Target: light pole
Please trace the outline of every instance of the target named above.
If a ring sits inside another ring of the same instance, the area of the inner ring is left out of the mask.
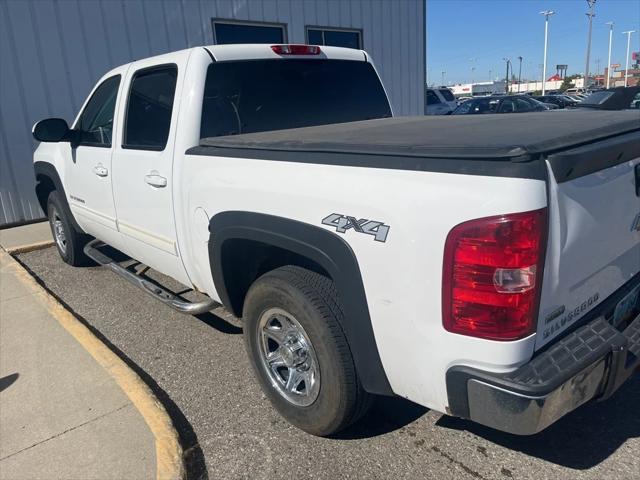
[[[492,83],[493,82],[492,71],[490,68],[489,73],[489,79]]]
[[[509,94],[509,67],[511,63],[510,59],[506,58],[503,58],[503,59],[506,63],[506,68],[505,85],[506,83],[505,90],[506,94]]]
[[[627,43],[626,56],[625,75],[625,79],[624,86],[627,87],[628,77],[629,60],[630,42],[631,34],[636,32],[633,30],[631,31],[622,32],[622,33],[627,35]]]
[[[519,66],[518,85],[518,93],[520,93],[521,76],[522,64],[523,57],[521,56],[518,57],[519,61]]]
[[[444,86],[445,86],[445,77],[446,71],[443,71],[441,72],[442,76],[442,81],[441,85]]]
[[[597,0],[586,0],[589,7],[589,12],[585,14],[588,16],[589,20],[588,38],[586,58],[586,62],[584,84],[585,90],[589,84],[590,51],[591,47],[592,27],[592,20],[595,15],[593,12],[593,8]]]
[[[549,17],[556,13],[551,10],[546,10],[539,13],[545,16],[545,27],[544,46],[543,67],[542,90],[542,95],[545,95],[546,87],[546,77],[547,57],[548,35],[548,23]]]
[[[612,40],[613,27],[614,23],[614,22],[613,23],[612,21],[604,23],[610,27],[609,34],[609,38],[608,57],[607,70],[606,86],[607,90],[609,88],[610,80],[611,72],[610,74],[611,62]]]

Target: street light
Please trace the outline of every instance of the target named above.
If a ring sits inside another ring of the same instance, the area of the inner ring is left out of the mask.
[[[519,62],[519,66],[518,85],[518,93],[520,93],[521,76],[522,64],[523,57],[522,56],[518,56]]]
[[[607,71],[606,86],[607,90],[609,88],[611,72],[610,73],[611,63],[612,40],[613,27],[614,23],[615,22],[609,21],[611,22],[606,22],[605,25],[609,25],[610,29],[609,32],[609,41],[608,56]]]
[[[546,10],[539,13],[545,16],[545,27],[544,48],[543,67],[542,90],[542,95],[545,95],[546,87],[546,77],[547,57],[548,35],[548,23],[549,17],[555,14],[555,12],[551,10]]]
[[[446,71],[443,71],[441,72],[442,76],[442,81],[441,85],[444,86],[445,86],[445,77]]]
[[[586,58],[586,62],[584,84],[584,88],[587,88],[589,83],[589,68],[591,43],[592,31],[592,20],[595,15],[593,12],[593,8],[597,0],[586,0],[589,7],[589,12],[585,14],[589,17],[589,21],[588,40]]]
[[[505,90],[506,94],[509,94],[509,67],[511,64],[511,63],[510,59],[506,58],[503,58],[503,59],[506,63],[506,68],[505,85],[506,83]]]
[[[629,60],[630,42],[631,34],[635,33],[637,31],[634,30],[630,31],[622,32],[622,33],[627,35],[627,41],[626,58],[625,75],[625,79],[624,86],[627,87],[628,77]]]

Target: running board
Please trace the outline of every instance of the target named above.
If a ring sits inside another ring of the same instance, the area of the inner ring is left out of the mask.
[[[88,243],[83,250],[86,255],[100,265],[105,266],[128,281],[161,302],[179,312],[191,315],[198,315],[209,311],[219,306],[220,304],[210,299],[195,303],[183,300],[161,287],[149,281],[121,266],[113,259],[97,249],[106,245],[97,239]]]

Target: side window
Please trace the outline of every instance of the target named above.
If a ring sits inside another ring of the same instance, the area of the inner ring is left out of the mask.
[[[433,105],[441,103],[438,97],[435,93],[435,92],[431,90],[427,90],[426,93],[426,101],[427,105]]]
[[[176,65],[169,65],[140,70],[134,76],[131,83],[125,119],[125,128],[122,148],[145,150],[164,150],[168,139],[177,77],[177,69]]]
[[[112,138],[114,113],[118,90],[121,78],[120,74],[107,79],[99,85],[87,103],[77,123],[76,127],[81,133],[80,144],[107,148],[111,147]]]

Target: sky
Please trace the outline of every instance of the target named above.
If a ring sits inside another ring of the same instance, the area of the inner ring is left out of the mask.
[[[502,58],[511,58],[516,76],[518,72],[518,57],[522,56],[522,78],[541,79],[544,44],[544,16],[538,13],[544,10],[552,10],[556,12],[549,19],[547,78],[556,73],[556,64],[568,64],[567,75],[585,72],[588,29],[587,0],[427,0],[427,84],[442,84],[442,71],[446,72],[444,77],[446,85],[504,78],[506,71],[506,63]],[[631,37],[631,51],[640,51],[640,0],[597,0],[594,9],[590,72],[595,72],[599,58],[599,73],[603,72],[608,57],[609,27],[604,22],[614,21],[612,52],[612,64],[620,63],[624,69],[627,39],[621,32],[629,30],[638,30]]]

